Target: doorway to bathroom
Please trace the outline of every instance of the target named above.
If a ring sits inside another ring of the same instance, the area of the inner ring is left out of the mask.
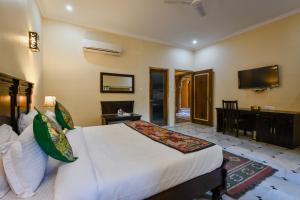
[[[192,77],[193,73],[192,71],[180,70],[175,70],[175,119],[175,123],[191,122],[191,115],[192,95]]]

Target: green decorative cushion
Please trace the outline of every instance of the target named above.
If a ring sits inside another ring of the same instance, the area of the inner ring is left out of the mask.
[[[38,115],[36,115],[34,119],[33,124],[34,135],[37,142],[43,151],[50,156],[55,159],[65,162],[72,162],[76,160],[78,158],[74,157],[72,149],[64,133],[59,126],[45,115],[38,111]]]
[[[56,101],[55,110],[55,112],[56,118],[59,124],[60,124],[62,128],[65,128],[70,130],[74,129],[74,124],[71,116],[67,109],[61,104],[60,103]]]

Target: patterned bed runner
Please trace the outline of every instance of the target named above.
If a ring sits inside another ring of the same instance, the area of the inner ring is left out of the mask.
[[[215,145],[215,144],[205,140],[186,135],[165,129],[148,122],[142,121],[131,121],[126,123],[126,125],[144,135],[155,141],[175,149],[183,153],[189,153],[201,150],[212,146]]]

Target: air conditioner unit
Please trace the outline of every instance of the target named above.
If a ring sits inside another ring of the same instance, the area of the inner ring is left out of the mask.
[[[94,52],[111,55],[118,56],[120,56],[122,52],[122,47],[119,46],[114,44],[108,43],[103,42],[99,41],[84,39],[82,43],[82,47],[84,51],[89,52]]]

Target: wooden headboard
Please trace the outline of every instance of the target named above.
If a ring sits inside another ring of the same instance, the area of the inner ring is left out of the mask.
[[[0,125],[5,124],[11,125],[15,132],[19,134],[17,121],[21,113],[28,113],[30,110],[31,99],[33,84],[27,81],[22,80],[2,73],[0,73]]]

